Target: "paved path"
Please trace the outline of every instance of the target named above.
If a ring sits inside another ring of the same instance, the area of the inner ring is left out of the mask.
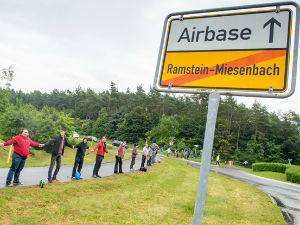
[[[47,181],[47,177],[49,166],[47,167],[25,167],[21,173],[20,177],[20,181],[24,183],[23,187],[24,186],[36,185],[39,184],[40,180]],[[58,174],[57,178],[62,182],[71,181],[71,177],[72,173],[73,165],[69,165],[67,166],[62,166]],[[103,177],[110,176],[114,175],[114,166],[115,162],[105,162],[107,163],[102,163],[101,167],[99,171],[99,175]],[[82,170],[82,178],[87,179],[92,179],[92,175],[94,164],[84,164]],[[0,188],[5,188],[5,182],[6,178],[9,168],[0,168]],[[131,159],[124,159],[123,162],[123,172],[125,173],[130,172],[130,165]],[[137,170],[140,168],[141,162],[141,157],[139,154],[133,169]],[[53,173],[55,169],[54,167]]]
[[[300,185],[283,182],[254,175],[245,172],[241,169],[232,168],[228,167],[219,167],[211,164],[211,171],[220,174],[239,180],[252,185],[256,187],[266,193],[270,195],[271,197],[281,209],[282,213],[287,224],[292,225],[300,225]],[[199,168],[200,163],[196,163],[189,161],[188,163],[192,164]]]

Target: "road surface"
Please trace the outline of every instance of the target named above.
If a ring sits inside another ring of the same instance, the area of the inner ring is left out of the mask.
[[[25,167],[22,171],[20,177],[20,181],[24,183],[23,187],[24,186],[34,185],[38,185],[41,179],[47,184],[47,177],[49,166],[46,167]],[[61,182],[71,181],[71,177],[72,173],[73,165],[69,165],[65,166],[62,166],[56,178]],[[99,171],[99,175],[103,177],[110,176],[114,175],[114,166],[115,162],[105,162],[107,163],[102,163],[101,167]],[[94,164],[85,164],[82,169],[82,173],[81,177],[84,179],[93,179],[92,176]],[[0,188],[6,187],[5,184],[6,178],[9,168],[0,168]],[[125,173],[130,172],[130,165],[131,159],[124,159],[123,162],[123,172]],[[141,156],[138,155],[134,168],[136,170],[140,169],[141,161]],[[53,171],[54,174],[55,167]]]

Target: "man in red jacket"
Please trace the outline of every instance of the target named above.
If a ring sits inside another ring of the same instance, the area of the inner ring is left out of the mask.
[[[96,161],[93,172],[93,177],[96,178],[101,178],[98,173],[103,159],[104,159],[104,153],[108,153],[106,146],[106,138],[107,137],[103,136],[101,141],[93,148],[92,152],[96,150],[97,149],[96,157]]]
[[[8,173],[8,175],[6,181],[6,185],[8,186],[12,186],[11,182],[14,176],[14,178],[13,185],[21,185],[23,184],[19,181],[19,177],[21,172],[24,167],[27,157],[29,154],[29,146],[39,147],[43,147],[43,145],[32,141],[29,137],[29,133],[28,129],[23,129],[22,133],[15,137],[10,140],[9,140],[4,143],[0,143],[0,147],[12,145],[13,143],[14,147],[14,151],[12,157],[12,164]]]

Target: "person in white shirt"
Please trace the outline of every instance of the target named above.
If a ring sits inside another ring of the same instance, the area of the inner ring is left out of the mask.
[[[171,149],[169,147],[167,150],[167,156],[168,158],[171,152]]]
[[[145,164],[148,153],[148,145],[147,143],[143,149],[142,155],[142,159],[141,168],[144,168],[144,164]]]

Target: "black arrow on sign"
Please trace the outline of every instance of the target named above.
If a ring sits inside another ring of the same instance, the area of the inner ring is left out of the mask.
[[[270,30],[269,39],[269,43],[273,43],[274,29],[274,24],[276,24],[280,27],[281,27],[281,23],[277,21],[277,20],[272,17],[272,18],[265,23],[263,27],[264,28],[268,26],[269,24],[270,26]]]

